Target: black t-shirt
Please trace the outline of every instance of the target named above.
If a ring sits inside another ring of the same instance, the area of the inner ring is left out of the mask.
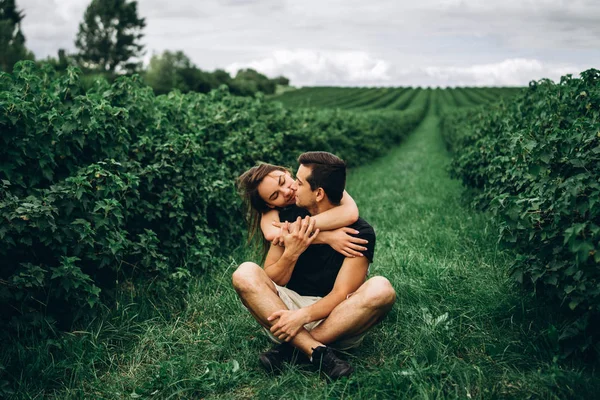
[[[325,244],[310,245],[298,259],[291,277],[286,287],[304,296],[319,296],[324,297],[332,290],[339,271],[345,259],[345,256],[337,252],[330,246]],[[360,232],[356,235],[352,235],[369,241],[363,246],[367,248],[367,251],[362,252],[369,262],[373,262],[375,243],[375,232],[371,225],[360,217],[356,222],[348,226]],[[290,206],[280,210],[280,220],[283,221],[295,222],[298,216],[303,218],[309,214],[306,210],[296,206]]]

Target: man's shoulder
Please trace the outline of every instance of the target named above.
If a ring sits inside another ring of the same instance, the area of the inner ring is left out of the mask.
[[[359,218],[355,223],[349,226],[349,227],[358,231],[360,233],[352,235],[368,241],[368,243],[364,245],[367,250],[363,251],[363,255],[370,261],[368,262],[373,262],[375,249],[376,237],[374,228],[366,221],[362,218]]]
[[[362,235],[370,235],[375,236],[375,231],[373,227],[365,220],[363,218],[359,217],[357,221],[348,227],[358,230],[359,232],[359,236]]]

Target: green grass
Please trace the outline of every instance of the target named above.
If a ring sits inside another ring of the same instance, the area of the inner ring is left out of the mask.
[[[359,205],[361,216],[373,225],[377,233],[376,256],[370,274],[387,276],[398,293],[396,304],[386,319],[369,333],[362,347],[344,355],[357,369],[351,378],[329,384],[307,367],[291,367],[277,378],[265,374],[258,365],[257,354],[271,346],[237,298],[229,280],[233,270],[248,257],[242,248],[215,265],[211,274],[193,279],[185,308],[169,307],[169,299],[161,299],[159,306],[142,296],[137,304],[123,298],[119,307],[106,313],[105,317],[54,342],[31,344],[3,352],[2,365],[21,364],[21,368],[4,374],[4,384],[16,388],[13,398],[161,398],[198,398],[221,399],[253,398],[320,399],[336,398],[379,399],[415,398],[424,399],[453,398],[593,398],[600,385],[592,367],[576,362],[568,365],[555,362],[551,347],[540,338],[544,318],[511,283],[506,274],[512,255],[496,247],[497,229],[488,215],[476,213],[463,204],[460,183],[449,179],[445,169],[449,159],[439,135],[436,117],[430,115],[401,146],[373,164],[350,171],[347,187]]]

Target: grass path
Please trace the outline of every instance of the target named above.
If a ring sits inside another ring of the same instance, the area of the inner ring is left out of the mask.
[[[505,276],[511,256],[496,247],[496,229],[487,215],[475,213],[461,203],[461,184],[448,178],[445,168],[449,160],[439,135],[436,116],[429,115],[416,131],[399,147],[374,163],[350,172],[347,187],[358,203],[362,216],[374,226],[377,233],[376,256],[370,272],[388,277],[398,293],[398,300],[389,316],[369,333],[362,347],[346,355],[357,369],[355,375],[348,380],[328,384],[307,367],[292,367],[276,378],[266,375],[258,365],[257,354],[270,346],[252,319],[236,298],[230,283],[231,272],[247,257],[240,250],[214,269],[218,272],[194,281],[185,312],[172,316],[156,313],[152,319],[137,318],[124,307],[113,325],[108,321],[91,334],[89,348],[107,347],[112,357],[84,363],[72,369],[67,384],[54,394],[60,398],[287,398],[325,399],[330,398],[393,399],[410,398],[591,398],[600,385],[590,372],[553,363],[552,356],[531,328],[530,311]],[[137,321],[124,327],[122,321]]]

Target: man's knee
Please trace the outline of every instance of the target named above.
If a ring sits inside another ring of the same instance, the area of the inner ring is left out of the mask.
[[[261,274],[264,274],[264,270],[256,264],[251,262],[243,262],[232,275],[232,282],[234,287],[238,293],[248,292],[258,290],[259,286],[262,281]]]
[[[366,287],[366,291],[365,295],[367,299],[367,304],[380,308],[391,308],[396,299],[396,293],[388,279],[381,276],[377,276],[370,279],[365,283]]]

